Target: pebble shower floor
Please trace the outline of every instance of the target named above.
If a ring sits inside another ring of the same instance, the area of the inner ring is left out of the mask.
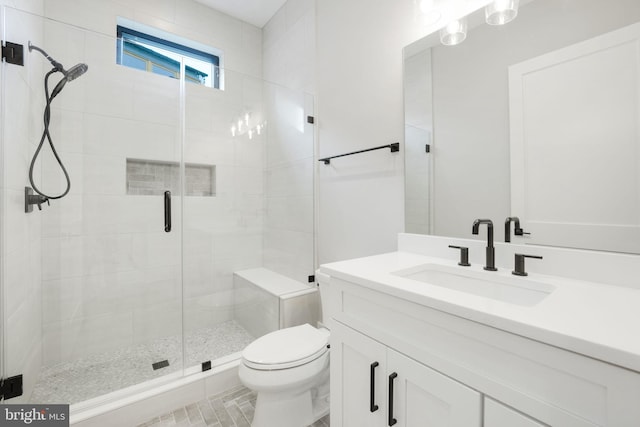
[[[179,335],[155,340],[148,344],[122,349],[116,352],[105,353],[83,358],[70,362],[43,368],[31,398],[31,403],[53,404],[58,403],[76,403],[171,373],[182,368],[182,341]],[[220,324],[214,327],[200,329],[187,334],[185,341],[187,367],[198,365],[203,361],[212,360],[241,351],[255,339],[236,322],[232,320]],[[155,371],[151,364],[168,359],[169,366]]]

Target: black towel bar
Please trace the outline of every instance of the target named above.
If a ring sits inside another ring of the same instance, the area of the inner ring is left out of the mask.
[[[324,158],[318,159],[318,161],[322,161],[326,165],[330,164],[330,160],[336,158],[367,152],[382,149],[389,148],[391,152],[397,152],[400,150],[400,146],[398,142],[390,144],[353,152],[348,153]]]

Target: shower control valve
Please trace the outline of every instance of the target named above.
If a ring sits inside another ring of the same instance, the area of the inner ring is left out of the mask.
[[[25,213],[33,212],[33,205],[37,205],[39,210],[42,210],[42,204],[47,203],[47,205],[50,205],[50,201],[48,197],[43,196],[39,194],[33,194],[33,189],[29,187],[25,187]]]
[[[39,210],[42,210],[42,205],[45,201],[50,207],[50,200],[47,198],[43,196],[37,196],[38,198],[38,202],[36,202],[37,205]]]

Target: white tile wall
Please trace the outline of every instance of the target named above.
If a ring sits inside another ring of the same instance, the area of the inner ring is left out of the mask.
[[[263,28],[263,76],[265,80],[308,93],[315,93],[315,49],[316,45],[315,36],[315,0],[289,0]]]

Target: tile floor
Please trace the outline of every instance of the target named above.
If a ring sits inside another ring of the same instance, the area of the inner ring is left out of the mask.
[[[180,336],[156,339],[151,343],[86,357],[71,362],[43,368],[31,398],[31,403],[53,404],[58,403],[76,403],[149,380],[182,369],[182,341]],[[244,348],[255,339],[235,321],[227,321],[214,327],[200,329],[187,334],[185,341],[185,358],[187,367],[197,365],[206,360],[212,360],[238,352]],[[168,360],[170,366],[153,371],[152,364],[163,360]]]
[[[211,396],[207,399],[177,409],[139,425],[138,427],[193,426],[234,427],[250,427],[253,416],[256,397],[255,393],[243,386],[238,386],[219,394]],[[311,427],[329,427],[329,414],[314,423]]]

